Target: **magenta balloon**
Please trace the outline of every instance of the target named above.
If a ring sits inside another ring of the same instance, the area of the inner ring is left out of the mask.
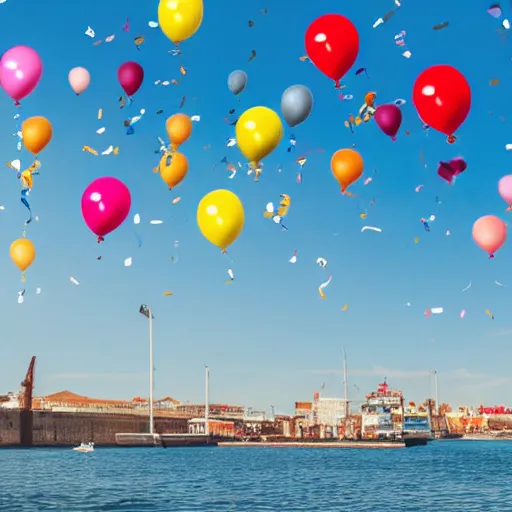
[[[37,52],[28,46],[16,46],[4,53],[0,61],[0,84],[9,96],[19,105],[19,101],[29,95],[35,88],[41,79],[43,68],[42,60]]]
[[[128,216],[131,206],[131,195],[129,190],[125,184],[119,180],[113,177],[102,177],[91,182],[84,192],[82,197],[81,204],[82,214],[85,221],[90,230],[98,236],[98,241],[102,241],[104,236],[118,228]]]
[[[393,104],[385,104],[377,107],[374,116],[375,121],[381,130],[387,135],[395,139],[402,122],[402,113],[399,107]]]
[[[505,202],[510,206],[512,205],[512,175],[506,175],[499,180],[498,186],[498,190],[500,195]]]
[[[142,67],[136,62],[130,61],[131,62],[126,62],[119,67],[118,72],[118,80],[121,86],[127,95],[127,96],[131,96],[135,94],[138,90],[143,82],[144,76],[144,71]]]
[[[500,249],[506,240],[507,234],[507,228],[505,222],[495,216],[489,215],[480,218],[474,223],[472,232],[474,241],[476,242],[479,247],[488,253],[490,257],[493,257],[495,252]]]

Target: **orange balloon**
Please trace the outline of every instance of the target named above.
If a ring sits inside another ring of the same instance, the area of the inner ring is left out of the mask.
[[[166,122],[166,129],[173,151],[174,151],[182,144],[188,140],[192,132],[192,122],[189,116],[179,113],[168,118]]]
[[[341,149],[334,153],[331,160],[331,169],[334,176],[341,185],[342,193],[344,193],[348,187],[360,178],[363,174],[364,164],[362,157],[358,152],[351,149]]]
[[[36,156],[48,145],[52,138],[53,132],[51,123],[45,117],[39,116],[26,119],[22,124],[22,138],[25,148]]]
[[[160,161],[159,168],[160,175],[163,181],[168,185],[169,189],[173,188],[183,181],[188,171],[188,161],[185,155],[177,152],[167,153],[163,155]]]
[[[12,260],[19,269],[24,272],[28,269],[35,259],[36,255],[36,251],[34,246],[32,242],[25,238],[21,238],[16,240],[11,244],[10,249],[10,256]]]

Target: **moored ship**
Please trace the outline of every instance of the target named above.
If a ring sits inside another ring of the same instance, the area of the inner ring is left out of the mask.
[[[408,419],[408,426],[405,422],[405,416],[404,397],[402,391],[389,388],[386,379],[383,383],[379,384],[377,391],[369,393],[366,397],[366,402],[362,404],[361,413],[361,438],[365,440],[395,442],[399,442],[404,443],[407,447],[423,445],[427,444],[428,436],[424,434],[420,434],[411,428],[416,417],[409,413],[407,417]],[[420,421],[423,423],[423,416]],[[428,424],[428,414],[427,416],[427,426]]]

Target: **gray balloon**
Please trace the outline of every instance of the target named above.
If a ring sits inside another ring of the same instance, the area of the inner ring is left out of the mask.
[[[294,127],[305,121],[311,113],[313,106],[313,96],[310,90],[306,86],[300,85],[294,85],[285,90],[282,96],[281,103],[281,111],[287,123],[290,127]]]
[[[228,87],[231,92],[236,95],[240,94],[245,88],[247,84],[248,78],[245,72],[240,70],[236,70],[231,73],[228,77]]]

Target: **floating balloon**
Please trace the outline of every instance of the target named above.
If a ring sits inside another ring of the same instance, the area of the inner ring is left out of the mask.
[[[127,96],[133,96],[138,91],[144,80],[144,70],[137,62],[129,61],[121,65],[118,70],[118,80],[120,84]]]
[[[260,160],[267,156],[277,147],[281,140],[284,132],[281,120],[276,112],[266,107],[258,106],[249,109],[243,113],[236,123],[236,139],[240,150],[247,159],[253,169],[258,169]]]
[[[203,4],[203,0],[160,0],[158,8],[158,21],[162,31],[173,43],[178,44],[188,39],[195,34],[202,24],[204,8]]]
[[[182,144],[188,140],[192,132],[192,122],[190,117],[184,114],[178,113],[168,118],[166,122],[166,129],[171,145],[173,152]]]
[[[385,134],[391,137],[394,142],[396,139],[396,134],[397,134],[402,122],[402,113],[399,107],[395,104],[385,104],[377,107],[374,116],[376,123],[382,131]]]
[[[15,102],[16,106],[20,105],[20,100],[26,97],[35,89],[41,78],[43,69],[43,65],[39,54],[34,50],[27,46],[16,46],[4,53],[0,61],[0,83],[2,87],[6,92]]]
[[[226,190],[215,190],[203,197],[198,206],[197,213],[197,223],[202,234],[209,242],[225,251],[239,236],[244,226],[245,218],[244,208],[240,200],[233,192]]]
[[[313,95],[308,87],[301,85],[293,85],[284,91],[281,100],[281,110],[284,118],[288,125],[293,128],[306,120],[311,113],[313,106]]]
[[[496,251],[500,249],[506,240],[507,234],[507,228],[505,222],[495,216],[489,215],[480,218],[474,223],[472,232],[473,238],[479,247],[488,253],[490,258],[493,258]]]
[[[508,205],[510,208],[512,205],[512,175],[506,175],[500,179],[498,185],[498,189],[499,193],[502,198]]]
[[[245,72],[240,70],[236,70],[231,73],[228,77],[228,87],[231,92],[236,95],[240,94],[245,88],[247,84],[248,78]]]
[[[159,172],[162,179],[168,186],[170,190],[183,181],[188,171],[188,161],[185,155],[177,152],[163,154],[161,158],[159,166]]]
[[[98,242],[103,241],[105,236],[119,227],[124,221],[128,215],[131,207],[131,195],[129,190],[124,183],[113,177],[102,177],[91,182],[84,192],[82,197],[81,204],[82,214],[85,222],[89,228],[98,238]]]
[[[336,87],[340,87],[340,80],[352,67],[358,55],[359,49],[359,38],[357,30],[350,20],[340,14],[326,14],[314,20],[308,28],[305,35],[305,42],[306,52],[309,58],[321,72],[336,82]]]
[[[334,176],[340,184],[342,193],[344,193],[348,187],[362,176],[364,168],[364,163],[362,157],[357,151],[350,149],[341,149],[334,153],[331,160],[331,169]]]
[[[26,119],[22,124],[22,140],[26,149],[37,157],[42,150],[46,147],[51,140],[53,134],[52,125],[49,120],[41,116],[37,116]]]
[[[471,108],[471,89],[466,79],[457,69],[447,65],[437,65],[429,68],[422,72],[417,78],[413,88],[413,102],[422,121],[427,125],[447,135],[450,143],[455,141],[454,133],[464,122]]]
[[[20,269],[23,274],[22,279],[24,282],[25,278],[24,273],[31,265],[34,261],[36,256],[36,251],[34,246],[32,242],[25,238],[21,238],[16,240],[11,244],[10,249],[10,255],[11,259],[16,266]]]
[[[88,70],[82,67],[76,67],[71,69],[68,75],[68,80],[74,92],[79,95],[85,91],[89,87],[91,78]]]

